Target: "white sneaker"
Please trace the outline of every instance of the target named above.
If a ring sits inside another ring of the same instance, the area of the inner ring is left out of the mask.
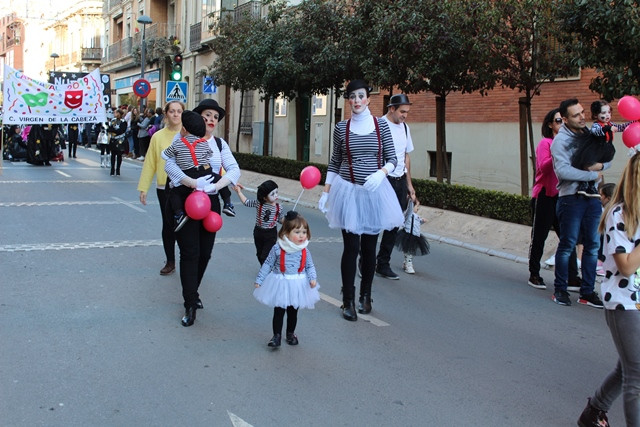
[[[144,156],[139,156],[137,159],[137,160],[144,161],[145,156],[144,158]]]
[[[408,274],[415,274],[415,270],[414,270],[412,262],[412,257],[410,256],[405,256],[403,264],[403,270]]]
[[[550,267],[555,266],[555,254],[553,255],[545,261],[544,260],[544,264]]]

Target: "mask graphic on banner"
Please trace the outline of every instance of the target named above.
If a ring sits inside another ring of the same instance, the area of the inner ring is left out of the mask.
[[[46,106],[48,98],[47,93],[40,93],[36,95],[28,94],[23,94],[22,97],[27,105],[27,106],[31,107]]]
[[[64,102],[65,106],[69,107],[71,109],[79,108],[82,104],[83,96],[83,90],[72,90],[74,91],[68,90],[70,91],[65,91]]]

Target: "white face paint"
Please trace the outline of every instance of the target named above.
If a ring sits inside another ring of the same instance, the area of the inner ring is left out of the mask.
[[[353,113],[357,114],[363,111],[367,107],[369,103],[369,99],[367,96],[367,91],[363,88],[357,89],[350,93],[348,99],[350,105]]]
[[[268,194],[267,199],[268,202],[273,204],[274,203],[275,203],[278,198],[278,190],[277,188]]]

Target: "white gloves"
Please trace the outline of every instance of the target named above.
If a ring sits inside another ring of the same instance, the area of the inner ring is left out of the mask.
[[[209,181],[213,178],[208,176],[206,177],[200,177],[196,179],[196,190],[203,191],[204,191],[205,186],[207,186],[212,181]]]
[[[202,191],[203,191],[208,194],[217,194],[218,190],[216,184],[214,183],[208,183],[203,187]]]
[[[327,213],[326,204],[328,197],[329,193],[327,192],[323,192],[319,200],[318,205],[319,210],[323,213]]]
[[[364,185],[363,185],[366,190],[372,192],[376,191],[380,185],[386,177],[386,175],[383,170],[379,169],[374,173],[366,177]]]

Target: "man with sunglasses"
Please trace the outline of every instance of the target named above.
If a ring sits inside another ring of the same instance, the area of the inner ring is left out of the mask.
[[[556,211],[560,227],[559,243],[556,254],[555,273],[553,302],[570,307],[571,303],[567,290],[569,270],[569,258],[577,243],[579,233],[582,233],[583,249],[581,266],[582,270],[582,280],[578,302],[596,308],[603,309],[603,304],[594,288],[599,244],[598,225],[602,210],[600,199],[585,197],[577,193],[579,184],[584,181],[599,181],[602,177],[602,171],[611,165],[607,163],[596,163],[584,171],[571,166],[571,158],[576,148],[575,141],[578,135],[589,131],[586,125],[584,110],[577,99],[573,98],[561,102],[559,110],[563,123],[553,141],[551,148],[554,170],[558,179],[559,196]]]

